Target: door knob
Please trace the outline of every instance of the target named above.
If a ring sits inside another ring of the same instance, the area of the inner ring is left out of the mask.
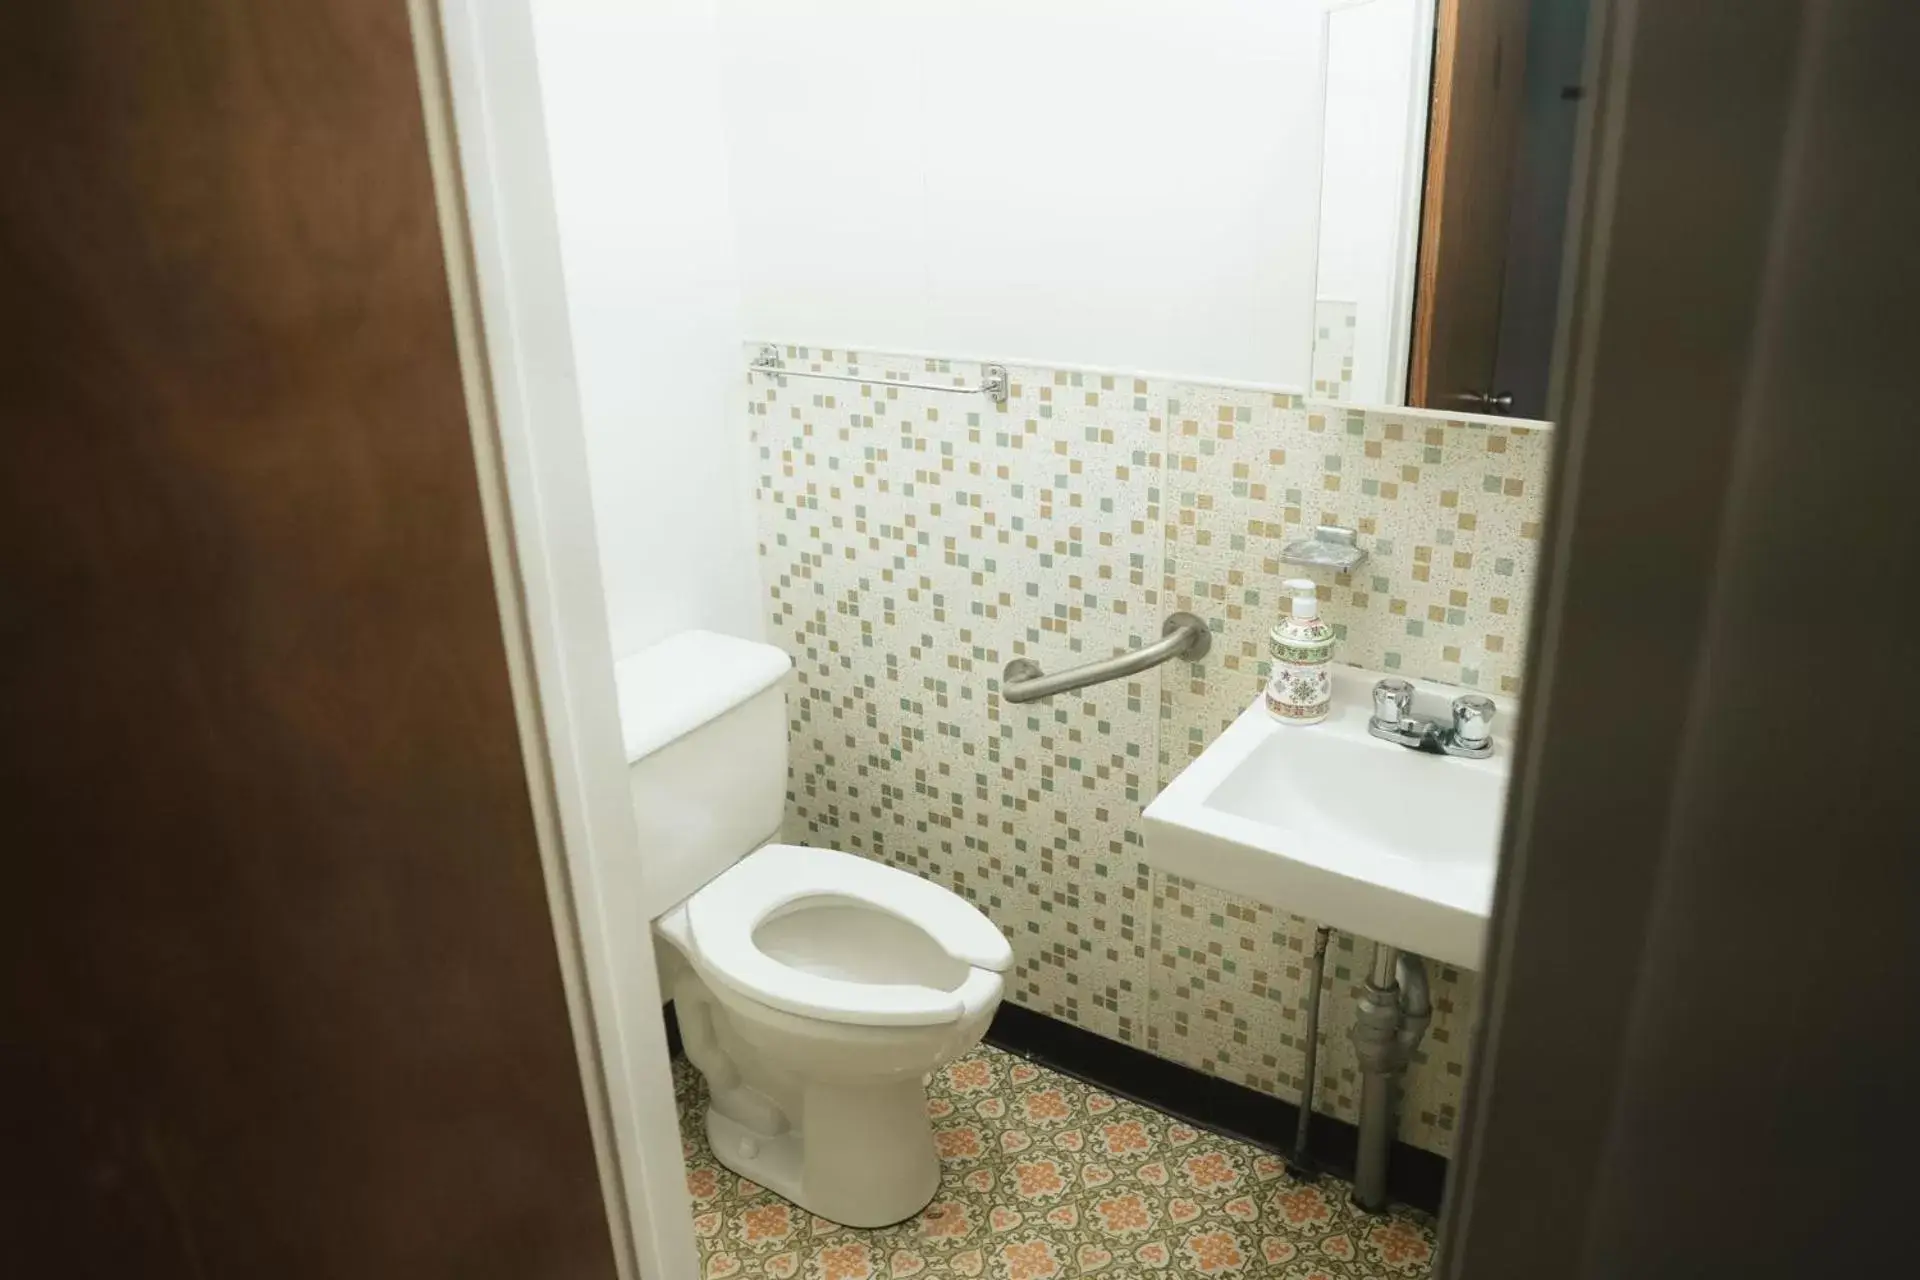
[[[1470,391],[1459,393],[1453,397],[1463,409],[1472,412],[1493,415],[1512,413],[1514,398],[1511,392],[1478,392]]]

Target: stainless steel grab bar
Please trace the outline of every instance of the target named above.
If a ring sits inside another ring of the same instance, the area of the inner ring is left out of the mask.
[[[790,369],[782,365],[777,347],[764,345],[749,366],[749,373],[760,373],[781,377],[793,377],[965,394],[984,394],[998,404],[1005,404],[1008,398],[1010,381],[1005,366],[994,364],[983,365],[981,383],[975,386],[906,381],[894,379]]]
[[[1178,657],[1197,662],[1208,653],[1212,641],[1206,622],[1191,613],[1175,612],[1166,619],[1161,638],[1149,645],[1050,675],[1044,673],[1037,662],[1027,658],[1015,659],[1004,668],[1001,683],[1001,697],[1008,702],[1023,703],[1139,673]]]

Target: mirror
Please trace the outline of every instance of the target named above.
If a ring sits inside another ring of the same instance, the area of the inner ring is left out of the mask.
[[[1310,394],[1314,399],[1538,419],[1549,414],[1564,242],[1578,120],[1589,0],[1329,0],[1326,16],[1324,140]]]

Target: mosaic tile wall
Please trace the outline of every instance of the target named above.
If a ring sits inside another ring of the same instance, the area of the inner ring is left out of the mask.
[[[1316,301],[1311,372],[1312,383],[1310,394],[1316,400],[1350,402],[1354,399],[1353,368],[1358,316],[1357,303],[1321,298]]]
[[[1341,661],[1510,693],[1518,691],[1548,443],[1545,432],[1304,405],[1297,396],[1019,367],[1007,405],[951,393],[753,376],[745,396],[760,460],[756,499],[773,640],[794,654],[788,840],[858,851],[949,886],[988,912],[1016,947],[1009,999],[1129,1044],[1289,1099],[1299,1096],[1301,1000],[1313,926],[1282,911],[1149,870],[1141,861],[1140,809],[1256,695],[1264,679],[1263,638],[1279,607],[1280,546],[1318,522],[1355,524],[1372,556],[1354,577],[1322,577],[1323,610],[1342,638]],[[1205,616],[1216,633],[1210,657],[1022,707],[996,697],[1001,667],[1024,655],[1052,670],[1147,642],[1177,608]],[[1441,966],[1434,975],[1435,1017],[1402,1105],[1401,1138],[1444,1154],[1451,1150],[1473,1003],[1473,976]],[[1370,943],[1336,934],[1323,1010],[1319,1107],[1352,1120],[1359,1080],[1345,1033]],[[789,366],[892,380],[973,382],[977,364],[786,347]]]

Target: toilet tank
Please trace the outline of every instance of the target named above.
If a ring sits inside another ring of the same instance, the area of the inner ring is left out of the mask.
[[[616,663],[616,681],[632,799],[639,828],[646,915],[657,917],[777,834],[783,817],[787,779],[787,728],[784,685],[792,664],[786,653],[775,647],[713,632],[686,631]]]

